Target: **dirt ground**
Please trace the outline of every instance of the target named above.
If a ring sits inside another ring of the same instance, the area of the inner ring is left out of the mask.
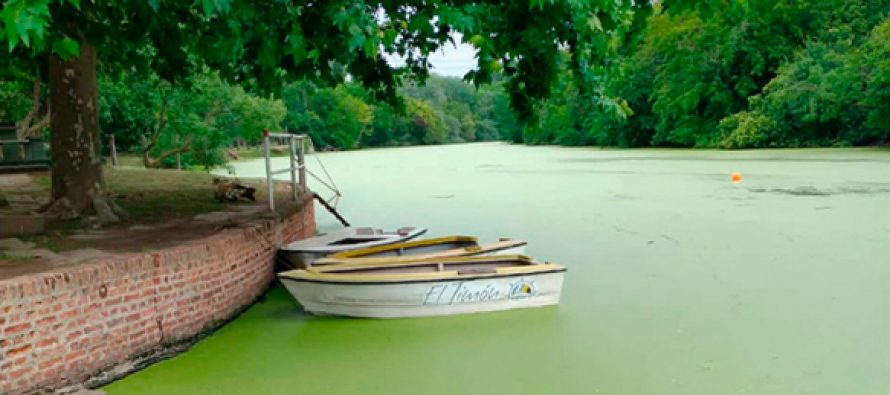
[[[268,210],[265,183],[255,180],[243,180],[248,184],[257,188],[257,201],[217,202],[213,197],[212,175],[198,172],[165,170],[151,170],[121,167],[105,169],[109,193],[129,213],[119,224],[101,227],[96,225],[93,218],[75,221],[47,221],[45,231],[35,235],[0,238],[0,279],[44,271],[61,266],[74,265],[105,257],[152,250],[188,242],[211,234],[220,230],[275,215]],[[6,215],[40,216],[39,210],[49,199],[49,174],[45,172],[0,174],[0,220]],[[293,208],[289,184],[277,184],[276,189],[276,202],[280,213]]]

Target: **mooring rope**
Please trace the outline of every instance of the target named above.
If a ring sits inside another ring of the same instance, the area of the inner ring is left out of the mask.
[[[332,197],[326,200],[326,203],[331,204],[335,209],[342,194],[334,180],[330,175],[323,163],[319,157],[318,152],[311,138],[309,138],[308,140],[312,150],[315,154],[313,155],[324,174],[327,182],[313,172],[306,168],[306,172],[334,193]]]

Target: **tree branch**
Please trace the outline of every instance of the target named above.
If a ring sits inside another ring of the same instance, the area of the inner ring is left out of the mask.
[[[158,113],[158,123],[152,132],[150,140],[144,135],[141,136],[143,163],[146,168],[155,168],[160,166],[160,160],[156,160],[150,157],[149,153],[159,142],[161,134],[166,128],[168,120],[167,114],[168,108],[168,100],[166,94],[161,90],[161,107]]]
[[[32,85],[31,104],[31,108],[24,118],[21,120],[17,126],[17,140],[23,140],[29,136],[33,129],[30,125],[38,114],[41,106],[40,94],[41,92],[42,82],[39,78],[35,78]],[[38,125],[44,121],[42,119]]]
[[[194,138],[193,136],[188,136],[182,146],[168,150],[163,152],[158,156],[154,158],[149,157],[147,151],[143,151],[143,158],[146,168],[157,168],[161,167],[163,160],[173,155],[190,151],[192,149],[192,145]]]

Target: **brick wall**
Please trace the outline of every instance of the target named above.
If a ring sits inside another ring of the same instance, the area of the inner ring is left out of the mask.
[[[210,237],[171,248],[86,264],[0,281],[0,394],[15,394],[39,391],[82,382],[96,373],[132,358],[188,339],[219,325],[239,312],[263,293],[274,279],[274,247],[280,243],[310,236],[316,232],[312,200],[280,221],[262,220],[253,225],[224,230]]]

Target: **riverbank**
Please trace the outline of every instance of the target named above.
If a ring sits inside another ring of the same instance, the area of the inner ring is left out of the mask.
[[[73,385],[97,386],[188,348],[197,339],[231,319],[263,294],[274,279],[274,254],[278,245],[316,234],[312,196],[302,193],[294,203],[287,188],[277,190],[278,212],[269,213],[264,192],[258,194],[259,201],[225,204],[213,200],[212,175],[204,173],[122,168],[106,169],[108,189],[130,213],[120,224],[97,229],[82,222],[53,222],[45,233],[0,240],[0,394],[39,393]],[[33,212],[48,195],[47,173],[0,174],[6,182],[0,183],[0,191],[14,203],[4,208],[35,216]]]
[[[48,172],[0,174],[0,197],[8,203],[0,207],[0,217],[39,222],[41,229],[19,236],[14,232],[5,237],[17,237],[17,240],[0,241],[0,279],[19,273],[35,272],[67,262],[99,257],[108,253],[144,251],[207,236],[220,228],[264,216],[266,212],[267,188],[262,180],[249,180],[250,184],[257,188],[257,202],[242,201],[224,203],[214,199],[213,175],[205,172],[165,170],[122,166],[104,168],[108,192],[126,212],[119,223],[99,227],[94,218],[66,221],[50,221],[36,212],[48,201],[50,193],[50,180]],[[276,190],[277,201],[291,201],[290,191],[286,185],[279,185]]]

